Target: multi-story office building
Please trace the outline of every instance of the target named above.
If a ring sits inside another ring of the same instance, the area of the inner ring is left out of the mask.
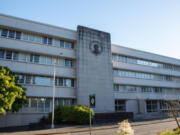
[[[0,126],[16,126],[36,122],[44,115],[51,112],[52,100],[52,90],[54,67],[55,65],[56,73],[55,83],[56,87],[55,98],[55,105],[61,105],[82,104],[89,105],[89,94],[95,94],[96,101],[96,105],[94,109],[95,113],[104,112],[133,112],[136,119],[143,117],[157,117],[161,116],[163,111],[167,109],[166,100],[179,100],[180,88],[180,60],[151,53],[141,51],[120,46],[111,44],[110,34],[105,32],[92,29],[81,26],[77,26],[77,31],[32,21],[5,15],[1,14],[0,17],[0,66],[6,66],[16,73],[19,78],[19,83],[27,89],[28,104],[24,106],[18,113],[8,113],[6,116],[0,117]]]

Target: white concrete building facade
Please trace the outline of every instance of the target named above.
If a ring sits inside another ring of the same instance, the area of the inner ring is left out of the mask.
[[[51,112],[52,104],[52,96],[53,68],[55,60],[56,62],[56,79],[55,83],[56,87],[55,98],[55,105],[63,105],[82,104],[89,105],[89,94],[95,94],[96,100],[96,105],[94,109],[95,113],[106,112],[133,112],[136,119],[157,117],[161,116],[166,109],[166,100],[179,100],[180,88],[180,60],[151,53],[141,51],[120,46],[111,44],[110,34],[106,32],[96,30],[82,26],[78,26],[76,31],[41,23],[1,14],[0,15],[0,66],[6,66],[16,73],[19,78],[19,83],[23,86],[27,88],[27,92],[28,104],[22,107],[18,113],[9,113],[5,116],[0,116],[0,127],[15,126],[26,125],[30,123],[38,122],[41,117]]]

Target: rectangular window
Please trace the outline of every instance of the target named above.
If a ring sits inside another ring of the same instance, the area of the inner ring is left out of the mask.
[[[114,91],[119,91],[119,85],[114,85]]]
[[[53,42],[55,46],[60,47],[60,41],[56,39],[53,39]]]
[[[69,48],[72,49],[73,48],[73,44],[70,42],[64,42],[64,44],[65,48]]]
[[[28,84],[32,84],[32,76],[28,75],[26,75],[26,78],[25,83]]]
[[[146,103],[147,112],[157,112],[158,111],[157,108],[157,101],[155,100],[147,100]]]
[[[64,48],[64,41],[61,41],[60,39],[60,47]]]
[[[28,34],[24,33],[23,34],[23,40],[28,41]]]
[[[37,55],[31,55],[30,58],[30,62],[39,63],[39,57],[41,56]]]
[[[35,42],[40,43],[42,43],[42,38],[39,36],[35,36]]]
[[[70,79],[65,79],[65,86],[68,87],[72,87],[72,80]]]
[[[34,57],[33,55],[30,55],[30,62],[31,62],[35,61],[34,60],[33,61]]]
[[[15,37],[15,31],[10,30],[9,33],[8,37],[13,38]]]
[[[115,111],[120,112],[125,112],[126,110],[126,101],[124,100],[115,100]]]
[[[52,45],[52,38],[48,38],[48,45]]]
[[[65,66],[68,67],[72,67],[72,61],[70,60],[65,59]]]
[[[38,106],[38,112],[44,112],[44,106],[45,98],[38,98],[37,100],[38,104],[37,102]]]
[[[117,61],[118,57],[119,56],[113,55],[112,54],[112,59],[115,61]]]
[[[57,60],[56,58],[56,65],[59,66],[64,66],[64,62],[65,63],[63,59],[58,58]]]
[[[35,40],[35,36],[33,35],[29,35],[29,41],[34,42]]]
[[[37,102],[37,98],[31,98],[31,111],[33,112],[37,112],[37,105],[38,107]]]
[[[50,110],[50,99],[47,99],[46,97],[45,102],[45,112],[49,112]]]
[[[47,44],[47,37],[43,37],[43,44]]]
[[[1,36],[6,37],[7,37],[8,31],[7,29],[2,29]]]
[[[64,86],[64,79],[63,78],[59,78],[59,86]]]
[[[52,58],[48,57],[46,57],[46,64],[51,65],[52,63]]]
[[[13,60],[18,60],[18,53],[17,52],[13,52]]]
[[[19,83],[24,83],[24,75],[19,75]]]
[[[34,55],[34,63],[39,63],[39,57],[41,56],[37,55]]]
[[[16,31],[16,39],[21,39],[21,32]]]
[[[6,59],[12,59],[12,51],[6,51]]]
[[[34,79],[34,83],[37,85],[43,85],[50,86],[51,84],[51,78],[45,77],[37,77],[37,75]]]
[[[45,56],[41,56],[39,57],[40,61],[39,59],[40,63],[41,64],[46,64],[46,57]]]
[[[0,50],[0,58],[4,58],[5,52],[4,50]]]

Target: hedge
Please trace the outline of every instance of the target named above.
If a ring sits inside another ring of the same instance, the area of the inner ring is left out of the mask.
[[[55,111],[54,115],[55,113],[54,119],[56,124],[64,123],[73,124],[88,124],[89,122],[89,107],[84,105],[80,105],[64,106],[60,106],[62,105],[55,107]],[[52,113],[49,113],[49,114],[48,118],[42,117],[44,118],[41,118],[40,122],[43,123],[49,123],[51,120]],[[94,111],[91,109],[90,109],[92,121],[93,121],[94,115]]]

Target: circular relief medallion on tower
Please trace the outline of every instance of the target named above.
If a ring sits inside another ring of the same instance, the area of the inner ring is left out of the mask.
[[[96,55],[100,54],[103,50],[103,48],[101,44],[97,41],[92,41],[94,42],[91,42],[90,46],[90,50]]]

